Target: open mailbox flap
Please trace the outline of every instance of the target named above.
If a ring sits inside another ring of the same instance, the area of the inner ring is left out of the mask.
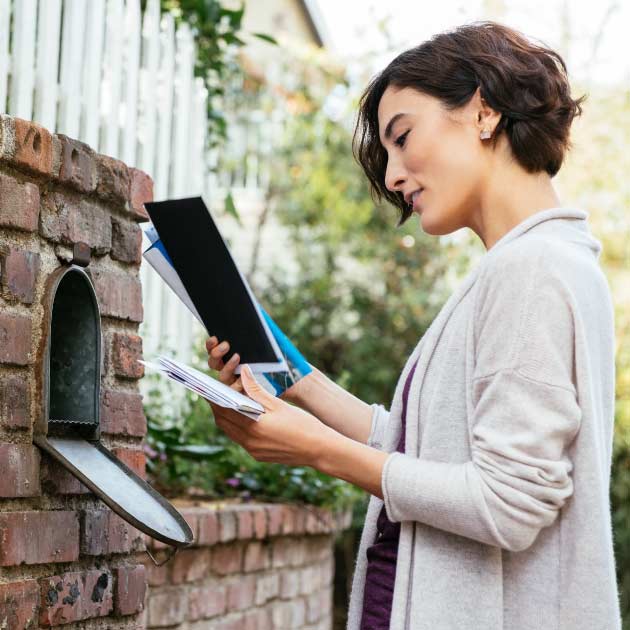
[[[110,507],[114,511],[138,529],[165,543],[176,546],[186,546],[192,543],[193,537],[191,529],[183,518],[169,502],[109,451],[99,442],[91,442],[81,439],[49,437],[37,439],[38,445],[57,460]]]
[[[74,264],[57,269],[48,278],[44,301],[43,340],[40,377],[42,385],[41,412],[35,426],[33,439],[35,444],[59,462],[115,512],[135,527],[152,537],[172,546],[175,550],[193,543],[193,531],[176,509],[149,484],[110,452],[100,441],[101,328],[100,311],[91,279],[83,267],[89,265],[89,252],[75,245]]]

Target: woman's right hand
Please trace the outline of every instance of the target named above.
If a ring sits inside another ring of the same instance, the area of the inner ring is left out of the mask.
[[[240,376],[237,376],[234,372],[240,361],[240,357],[236,352],[225,364],[222,357],[228,352],[230,347],[229,342],[225,341],[219,343],[215,335],[206,340],[206,348],[209,356],[208,361],[209,367],[219,371],[219,381],[244,394],[244,390]]]

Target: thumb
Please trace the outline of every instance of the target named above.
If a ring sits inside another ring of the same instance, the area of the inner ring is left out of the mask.
[[[262,387],[256,380],[249,366],[250,365],[242,365],[241,374],[241,381],[246,394],[255,401],[261,403],[266,408],[271,407],[275,401],[275,397]]]

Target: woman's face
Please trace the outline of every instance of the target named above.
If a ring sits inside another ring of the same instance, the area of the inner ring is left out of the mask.
[[[388,155],[385,184],[390,191],[401,191],[407,201],[413,201],[413,211],[419,214],[423,231],[433,235],[449,234],[463,227],[471,227],[475,220],[476,210],[482,206],[484,186],[491,164],[491,152],[482,144],[489,141],[480,139],[480,131],[487,128],[492,132],[498,121],[496,113],[485,119],[479,114],[485,105],[477,92],[467,105],[456,111],[448,112],[438,99],[413,89],[389,86],[381,98],[378,110],[380,140]],[[411,195],[424,188],[420,194]]]

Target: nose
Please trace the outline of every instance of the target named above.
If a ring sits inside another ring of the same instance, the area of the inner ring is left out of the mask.
[[[386,188],[392,192],[401,191],[406,181],[406,173],[400,160],[395,159],[388,159],[384,181]]]

